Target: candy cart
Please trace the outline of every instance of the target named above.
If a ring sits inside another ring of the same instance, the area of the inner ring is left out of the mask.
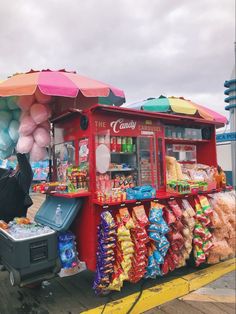
[[[70,89],[71,97],[64,97],[65,90],[52,99],[49,105],[52,110],[52,143],[50,175],[53,181],[37,188],[48,195],[46,200],[36,215],[35,220],[60,232],[69,228],[75,235],[80,260],[84,262],[89,270],[96,271],[94,286],[97,293],[102,293],[107,290],[120,290],[125,279],[135,283],[142,278],[153,278],[164,275],[178,267],[185,266],[188,259],[193,255],[197,266],[203,263],[215,263],[234,255],[235,237],[232,227],[235,222],[234,210],[235,194],[231,192],[225,192],[228,188],[217,171],[216,142],[216,128],[221,127],[226,123],[226,119],[212,111],[182,98],[168,98],[161,96],[156,102],[162,102],[158,108],[155,103],[155,99],[150,99],[151,104],[143,102],[129,106],[104,105],[104,96],[111,96],[110,105],[122,97],[122,93],[109,89],[103,96],[100,100],[98,89],[96,96],[86,90],[74,98]],[[221,224],[222,218],[227,229],[227,237],[222,236]],[[50,90],[51,86],[40,90],[46,94],[55,95]],[[219,244],[217,233],[221,232],[221,239]],[[222,243],[224,248],[224,254],[220,253]],[[212,252],[214,240],[216,249]],[[221,211],[223,207],[228,210]]]

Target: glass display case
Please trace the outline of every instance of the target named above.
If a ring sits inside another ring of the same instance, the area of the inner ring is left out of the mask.
[[[202,140],[202,132],[201,128],[183,127],[176,125],[166,125],[165,128],[165,138],[170,139],[189,140]]]
[[[139,186],[149,185],[156,189],[157,187],[157,174],[156,151],[156,145],[154,136],[144,137],[112,136],[107,132],[98,133],[95,137],[96,157],[96,183],[97,199],[104,202],[124,201],[126,198],[126,189],[133,188]]]
[[[178,162],[188,162],[193,163],[197,162],[197,152],[196,145],[180,144],[166,144],[166,152],[167,156],[170,156],[175,157]]]
[[[60,182],[66,182],[67,178],[67,169],[69,166],[73,166],[75,163],[75,146],[73,141],[67,141],[69,142],[59,143],[61,144],[56,144],[54,148],[55,150],[54,157],[54,161],[56,165],[56,169],[57,179]]]

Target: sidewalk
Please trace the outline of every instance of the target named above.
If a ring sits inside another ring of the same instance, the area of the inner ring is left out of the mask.
[[[236,272],[233,271],[208,285],[193,292],[181,298],[172,301],[167,303],[148,311],[144,312],[146,314],[162,313],[171,314],[212,314],[236,314],[235,280]]]

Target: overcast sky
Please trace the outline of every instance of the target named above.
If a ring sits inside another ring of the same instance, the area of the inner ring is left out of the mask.
[[[149,97],[157,97],[161,94],[168,96],[183,96],[192,100],[197,103],[208,106],[224,114],[224,81],[230,78],[234,62],[235,20],[235,0],[19,0],[11,1],[0,0],[0,80],[13,73],[26,71],[30,69],[58,69],[65,68],[118,87],[125,91],[127,102],[133,102],[145,99]]]

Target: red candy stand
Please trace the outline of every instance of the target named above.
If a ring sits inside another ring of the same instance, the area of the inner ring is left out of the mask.
[[[205,120],[200,118],[141,111],[118,107],[112,107],[97,105],[81,111],[73,108],[53,119],[54,131],[54,142],[56,151],[59,144],[73,143],[75,150],[75,164],[80,166],[80,143],[85,142],[88,148],[89,193],[75,194],[61,194],[62,197],[84,197],[83,209],[78,215],[72,229],[76,235],[80,257],[91,271],[96,269],[97,231],[97,227],[100,221],[100,214],[105,208],[115,213],[120,207],[124,206],[130,209],[137,204],[143,204],[146,209],[150,208],[150,201],[168,199],[175,197],[184,197],[184,195],[166,191],[166,168],[165,161],[166,149],[169,144],[176,145],[194,145],[196,149],[196,162],[217,167],[215,131],[216,126],[223,126],[219,123]],[[155,195],[144,200],[130,200],[122,193],[114,194],[110,192],[117,187],[115,181],[119,173],[118,181],[123,176],[128,182],[128,187],[133,186],[151,185],[155,190]],[[183,139],[166,137],[165,125],[180,126],[200,130],[201,134],[207,134],[206,138],[197,139],[187,138]],[[212,193],[211,189],[203,193]],[[127,144],[130,140],[131,147]],[[131,181],[129,184],[129,176]]]

